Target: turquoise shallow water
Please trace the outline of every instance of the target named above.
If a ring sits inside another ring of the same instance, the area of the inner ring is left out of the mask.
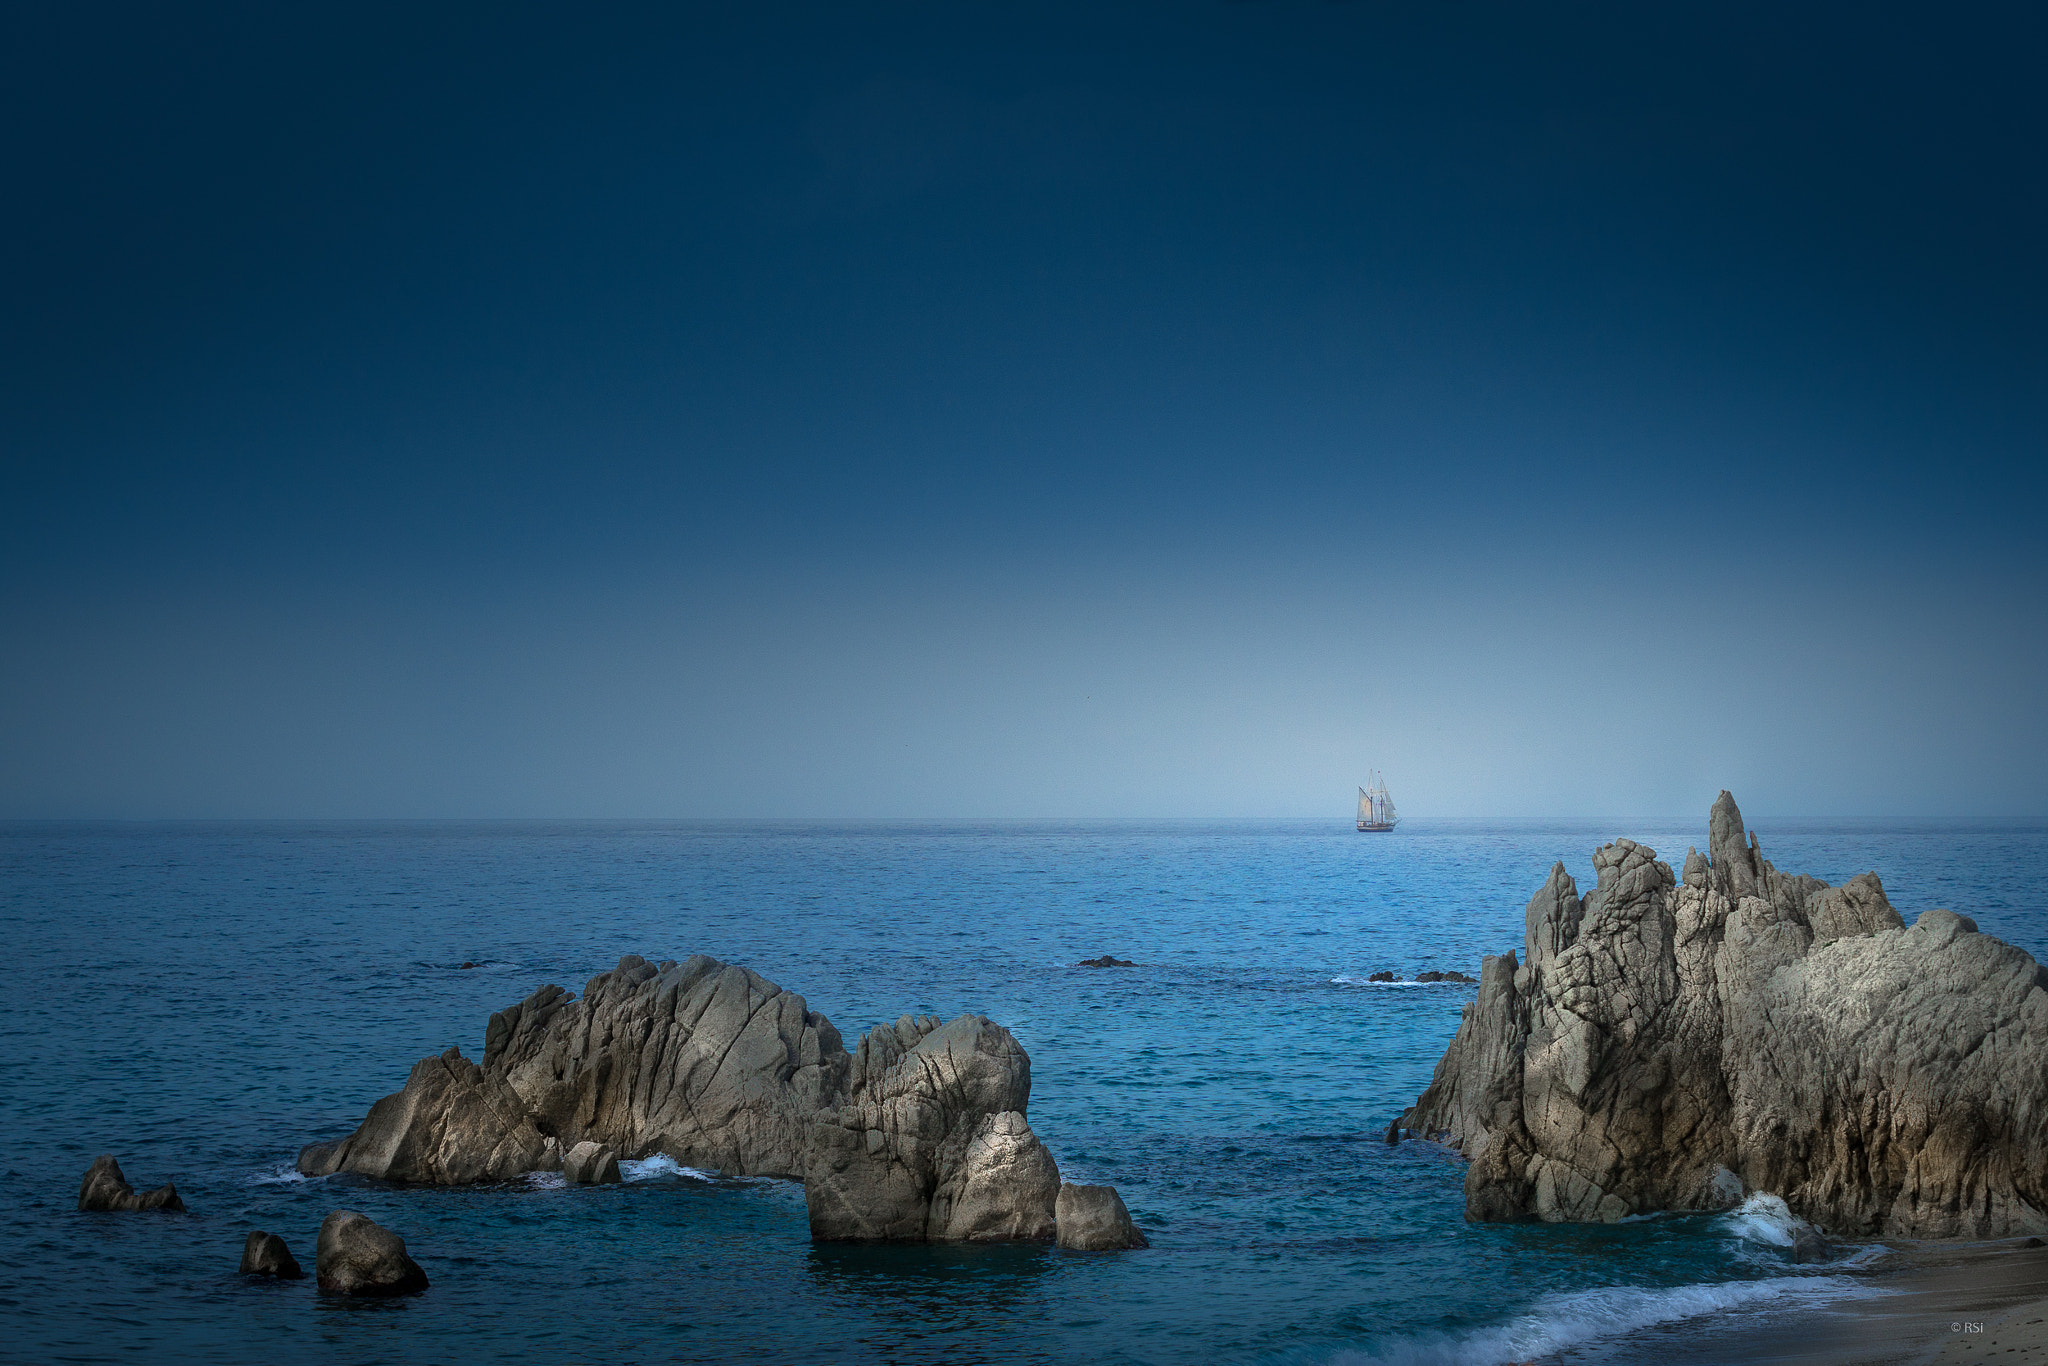
[[[1425,1086],[1470,988],[1363,985],[1374,969],[1476,968],[1482,954],[1520,946],[1522,906],[1558,857],[1589,887],[1591,848],[1624,833],[1678,862],[1704,820],[1579,823],[1408,821],[1390,836],[1307,822],[883,824],[478,823],[0,827],[0,913],[15,983],[6,1077],[12,1120],[0,1200],[0,1359],[12,1361],[651,1362],[741,1359],[904,1362],[1488,1362],[1571,1347],[1619,1361],[1733,1309],[1782,1309],[1850,1286],[1839,1267],[1795,1272],[1766,1237],[1730,1218],[1660,1218],[1608,1228],[1465,1225],[1459,1161],[1427,1145],[1380,1143],[1386,1122]],[[421,1057],[455,1043],[478,1057],[487,1015],[551,980],[574,988],[630,951],[661,959],[701,951],[754,967],[829,1015],[847,1037],[904,1013],[982,1012],[1011,1028],[1033,1057],[1032,1121],[1070,1179],[1116,1183],[1155,1247],[1103,1257],[1040,1248],[812,1247],[795,1185],[719,1180],[651,1162],[618,1188],[571,1190],[534,1183],[445,1191],[291,1175],[298,1145],[344,1132]],[[1759,821],[1766,856],[1832,882],[1874,867],[1904,915],[1946,904],[2037,955],[2048,949],[2048,827],[1952,823],[1917,829]],[[246,1230],[279,1232],[309,1267],[317,1223],[333,1207],[358,1207],[402,1234],[435,1283],[423,1297],[374,1306],[322,1301],[309,1284],[246,1284],[233,1273]],[[77,1178],[99,1151],[114,1152],[138,1186],[176,1180],[190,1215],[79,1215]],[[1070,966],[1105,951],[1139,962],[1129,971]]]

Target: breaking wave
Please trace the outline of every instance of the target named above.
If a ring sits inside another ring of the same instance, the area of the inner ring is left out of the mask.
[[[1785,1201],[1777,1195],[1759,1192],[1751,1195],[1739,1206],[1722,1217],[1728,1230],[1747,1241],[1783,1248],[1792,1247],[1798,1230],[1809,1226],[1790,1211]]]
[[[644,1159],[621,1160],[619,1164],[622,1179],[627,1182],[637,1182],[686,1178],[708,1182],[718,1179],[714,1173],[684,1165],[663,1154],[657,1154]]]
[[[1549,1296],[1507,1323],[1461,1335],[1436,1335],[1398,1340],[1372,1352],[1340,1354],[1332,1360],[1345,1366],[1489,1366],[1549,1357],[1590,1342],[1669,1323],[1730,1310],[1786,1307],[1885,1292],[1858,1280],[1841,1276],[1776,1278],[1756,1281],[1685,1285],[1662,1289],[1609,1287]]]

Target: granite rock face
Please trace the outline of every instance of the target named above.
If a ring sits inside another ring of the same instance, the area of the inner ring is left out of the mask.
[[[403,1091],[378,1101],[356,1134],[302,1150],[298,1168],[311,1176],[343,1171],[398,1180],[455,1185],[561,1168],[572,1182],[618,1179],[618,1159],[662,1153],[684,1164],[740,1175],[803,1178],[815,1237],[830,1239],[980,1241],[1052,1240],[1059,1170],[1025,1118],[1030,1088],[1029,1059],[1009,1032],[981,1017],[906,1019],[870,1032],[851,1055],[828,1019],[757,973],[703,956],[656,965],[632,955],[590,980],[580,1001],[554,985],[491,1017],[481,1067],[453,1051],[417,1064]]]
[[[1061,1248],[1084,1251],[1101,1251],[1146,1248],[1150,1243],[1135,1226],[1121,1197],[1112,1186],[1066,1184],[1059,1188],[1056,1205],[1057,1243]]]
[[[558,1135],[565,1147],[590,1138],[631,1156],[661,1152],[685,1164],[741,1175],[801,1177],[812,1115],[843,1093],[851,1061],[836,1028],[803,1000],[747,969],[698,954],[683,963],[651,964],[635,955],[590,980],[579,1002],[552,985],[491,1018],[486,1035],[485,1070],[513,1087],[547,1133]]]
[[[133,1211],[156,1210],[181,1212],[187,1209],[172,1183],[140,1194],[127,1182],[116,1159],[110,1155],[100,1155],[90,1166],[81,1183],[77,1207],[79,1211]]]
[[[1907,928],[1870,872],[1837,887],[1773,868],[1725,791],[1710,812],[1707,856],[1690,850],[1679,874],[1647,848],[1621,839],[1594,852],[1597,887],[1583,897],[1560,863],[1528,905],[1522,961],[1512,953],[1485,959],[1479,988],[1427,1091],[1390,1131],[1444,1140],[1468,1155],[1467,1216],[1473,1219],[1611,1220],[1656,1209],[1726,1209],[1751,1191],[1781,1195],[1794,1213],[1837,1234],[1988,1238],[2048,1230],[2048,974],[2026,953],[1978,933],[1967,918],[1932,909]]]
[[[247,1237],[239,1268],[240,1274],[266,1276],[282,1279],[301,1279],[304,1273],[282,1239],[272,1234],[260,1230],[251,1232]]]
[[[594,1184],[617,1183],[622,1180],[617,1155],[611,1148],[591,1140],[586,1140],[575,1145],[565,1156],[561,1169],[567,1181],[572,1184]]]
[[[403,1239],[359,1213],[336,1209],[325,1218],[319,1231],[316,1255],[317,1288],[326,1293],[362,1296],[396,1296],[425,1290],[430,1283],[422,1268],[408,1256]]]
[[[548,1146],[522,1099],[509,1087],[452,1048],[438,1057],[423,1059],[413,1067],[403,1090],[377,1101],[355,1133],[335,1143],[312,1145],[301,1150],[297,1165],[302,1174],[320,1176],[343,1171],[390,1180],[447,1185],[509,1178],[547,1165]]]
[[[828,1241],[1052,1241],[1058,1168],[1025,1119],[1030,1087],[1029,1060],[1009,1032],[976,1014],[942,1024],[934,1017],[909,1017],[871,1031],[859,1041],[844,1102],[819,1113],[813,1126],[806,1173],[806,1197],[813,1238]]]

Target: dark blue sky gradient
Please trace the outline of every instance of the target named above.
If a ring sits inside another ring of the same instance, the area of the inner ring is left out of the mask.
[[[529,8],[15,6],[5,16],[0,427],[9,494],[0,504],[0,816],[1336,814],[1370,764],[1416,814],[1693,812],[1730,785],[1750,808],[1792,814],[2048,814],[2042,457],[2048,444],[2047,22],[2032,8],[1182,5],[733,5],[591,15]]]

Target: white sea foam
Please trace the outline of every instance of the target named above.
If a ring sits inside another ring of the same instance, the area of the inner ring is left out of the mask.
[[[623,1160],[619,1163],[622,1179],[627,1182],[663,1180],[685,1177],[706,1182],[716,1179],[714,1173],[684,1165],[662,1153],[644,1159]]]
[[[1722,1217],[1724,1224],[1731,1232],[1748,1241],[1783,1248],[1792,1246],[1797,1232],[1808,1225],[1790,1211],[1785,1201],[1777,1195],[1760,1192],[1750,1196],[1738,1207]]]
[[[259,1185],[286,1185],[304,1182],[314,1179],[299,1172],[295,1166],[286,1164],[259,1172],[248,1178],[248,1184]]]
[[[1809,1306],[1821,1301],[1886,1293],[1864,1281],[1838,1276],[1784,1277],[1758,1281],[1687,1285],[1662,1289],[1609,1287],[1549,1296],[1507,1323],[1459,1336],[1435,1335],[1396,1341],[1370,1354],[1341,1354],[1333,1360],[1346,1366],[1489,1366],[1551,1356],[1587,1343],[1656,1326],[1737,1309],[1756,1310]]]
[[[567,1187],[566,1177],[560,1171],[533,1171],[525,1174],[525,1181],[531,1186],[538,1189],[558,1189]]]
[[[1329,979],[1331,984],[1380,988],[1388,987],[1401,988],[1426,988],[1469,985],[1473,984],[1453,981],[1421,982],[1413,981],[1370,981],[1365,978],[1346,975],[1340,975]]]

